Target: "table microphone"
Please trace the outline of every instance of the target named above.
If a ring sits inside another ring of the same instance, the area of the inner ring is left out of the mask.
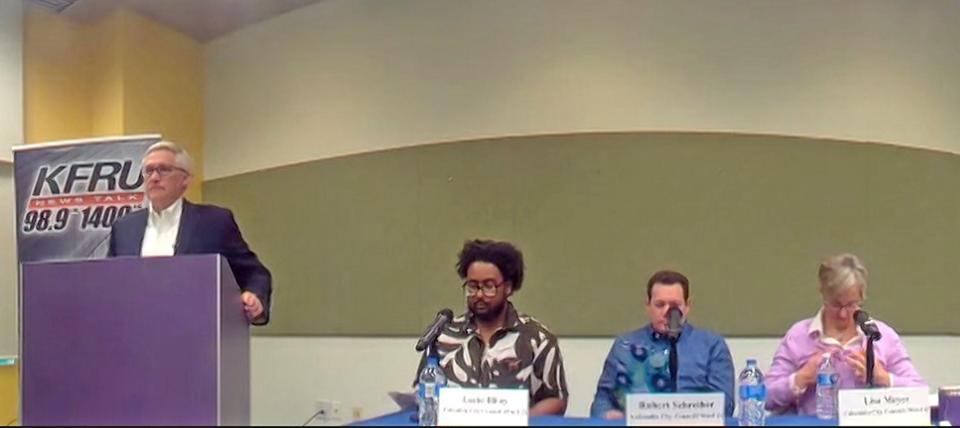
[[[667,334],[668,337],[675,340],[678,339],[682,331],[682,319],[683,315],[681,310],[676,306],[671,306],[667,314],[668,321]]]
[[[434,342],[441,332],[444,327],[453,319],[453,312],[449,309],[446,308],[439,311],[435,319],[422,335],[415,346],[416,351],[421,352]]]
[[[858,310],[854,314],[854,319],[864,334],[873,340],[878,340],[882,337],[880,333],[876,323],[869,315],[866,311]]]

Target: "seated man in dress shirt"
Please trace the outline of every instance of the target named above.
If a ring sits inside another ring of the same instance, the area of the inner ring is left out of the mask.
[[[490,240],[472,240],[465,243],[459,255],[457,271],[462,283],[468,311],[452,320],[435,341],[441,364],[449,385],[476,388],[528,389],[529,393],[529,416],[563,415],[566,409],[568,394],[563,363],[557,339],[545,326],[532,317],[516,310],[508,299],[523,286],[524,268],[522,253],[510,243]],[[425,364],[426,357],[424,353],[417,371],[417,379]]]
[[[194,204],[182,198],[192,178],[193,162],[188,152],[171,142],[158,142],[147,149],[142,161],[142,171],[149,203],[147,208],[132,212],[120,218],[113,224],[109,242],[108,256],[169,256],[185,254],[221,254],[226,258],[242,292],[241,297],[247,317],[253,324],[263,325],[268,323],[272,285],[271,274],[250,249],[244,240],[231,212],[227,209],[210,205]]]
[[[691,307],[689,299],[689,280],[680,273],[666,270],[657,272],[649,279],[646,290],[647,296],[646,309],[650,324],[616,338],[605,362],[591,408],[591,418],[623,419],[627,393],[644,393],[673,392],[669,366],[670,340],[668,336],[668,312],[671,307],[677,307],[682,313],[683,325],[677,343],[677,392],[685,393],[700,392],[722,392],[725,396],[725,411],[727,416],[732,416],[734,408],[734,368],[730,352],[723,338],[714,333],[694,327],[685,321]]]

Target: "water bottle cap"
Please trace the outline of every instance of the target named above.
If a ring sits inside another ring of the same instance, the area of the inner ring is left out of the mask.
[[[427,359],[427,363],[430,364],[438,364],[439,362],[439,358],[435,356],[429,356]]]
[[[749,358],[746,360],[746,364],[749,366],[753,365],[753,366],[757,365],[757,360],[754,358]]]

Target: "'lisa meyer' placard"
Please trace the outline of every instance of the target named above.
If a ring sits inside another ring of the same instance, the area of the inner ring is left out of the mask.
[[[627,426],[674,425],[723,426],[725,414],[724,397],[723,393],[692,393],[688,394],[627,394]]]
[[[919,425],[930,425],[929,393],[927,388],[895,388],[860,390],[840,390],[839,395],[839,425],[844,426],[884,425],[888,426]]]
[[[525,389],[493,389],[451,388],[441,388],[440,395],[438,417],[438,425],[449,426],[528,426],[529,392]]]

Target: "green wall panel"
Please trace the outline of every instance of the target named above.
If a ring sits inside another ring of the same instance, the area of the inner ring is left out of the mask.
[[[815,275],[820,258],[846,250],[859,254],[871,272],[867,308],[902,332],[920,334],[960,333],[960,318],[950,315],[952,304],[960,303],[958,226],[960,207],[954,188],[960,180],[960,156],[885,145],[761,135],[668,133],[607,133],[517,137],[427,145],[303,163],[204,182],[205,201],[233,208],[247,239],[274,273],[276,295],[271,325],[256,332],[268,335],[418,335],[441,306],[463,311],[464,304],[454,266],[456,254],[465,238],[490,237],[512,241],[525,253],[527,281],[513,299],[520,309],[535,316],[561,335],[610,336],[644,324],[645,282],[651,273],[663,267],[681,270],[692,280],[693,322],[727,335],[780,336],[795,321],[813,315],[820,304]]]

